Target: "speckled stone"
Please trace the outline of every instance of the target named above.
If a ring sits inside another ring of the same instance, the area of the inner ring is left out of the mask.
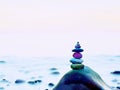
[[[73,64],[80,64],[84,61],[81,59],[77,59],[73,58],[69,61]]]
[[[80,53],[75,52],[73,55],[74,58],[78,59],[82,58],[82,54]]]

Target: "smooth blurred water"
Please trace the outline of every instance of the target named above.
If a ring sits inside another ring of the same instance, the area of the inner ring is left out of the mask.
[[[4,87],[5,89],[6,90],[43,90],[47,89],[52,90],[53,87],[49,87],[48,84],[51,83],[57,84],[64,74],[70,70],[71,70],[70,65],[71,64],[69,61],[70,58],[62,57],[42,57],[44,58],[36,57],[1,57],[0,59],[1,61],[5,61],[5,63],[0,63],[0,80],[5,79],[9,81],[10,82],[0,82],[0,87]],[[112,75],[111,72],[115,70],[120,70],[120,66],[119,68],[120,62],[119,63],[120,57],[114,56],[105,56],[101,55],[103,56],[88,56],[84,58],[84,63],[87,67],[88,66],[97,72],[103,79],[108,85],[115,87],[119,85],[118,83],[120,83],[120,76],[118,75]],[[29,85],[26,81],[33,80],[35,79],[39,79],[42,80],[42,83],[34,85]],[[16,79],[20,79],[25,80],[26,82],[27,83],[21,84],[16,84],[14,83]],[[57,68],[57,72],[58,71],[61,73],[57,75],[51,74],[53,71],[49,70],[52,68]]]

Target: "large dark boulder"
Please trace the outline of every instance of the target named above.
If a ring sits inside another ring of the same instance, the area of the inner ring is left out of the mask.
[[[88,67],[86,66],[85,65],[83,69],[76,70],[72,70],[65,74],[54,89],[52,90],[112,90],[101,78],[97,73]]]

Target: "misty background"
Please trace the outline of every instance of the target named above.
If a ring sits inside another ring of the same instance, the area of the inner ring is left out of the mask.
[[[94,0],[74,0],[76,1],[70,0],[22,0],[18,1],[14,0],[3,0],[5,1],[0,1],[0,56],[28,56],[33,57],[52,56],[56,57],[57,56],[70,56],[72,55],[71,51],[78,40],[80,42],[81,46],[84,50],[83,54],[86,55],[120,55],[120,21],[120,1],[118,0],[112,1],[114,0],[102,0],[98,1]]]

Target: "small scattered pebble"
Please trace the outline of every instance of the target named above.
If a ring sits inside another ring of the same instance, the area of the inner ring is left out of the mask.
[[[4,60],[0,61],[1,65],[2,64],[6,63],[6,61],[2,61]]]
[[[41,80],[35,80],[31,81],[28,81],[28,84],[34,85],[35,84],[41,83],[43,81]]]
[[[14,82],[17,84],[21,84],[26,82],[25,81],[20,79],[18,79]]]
[[[56,71],[55,71],[50,74],[56,75],[60,74],[60,72]]]
[[[50,68],[50,70],[57,70],[57,68]]]
[[[35,80],[35,83],[41,83],[43,81],[41,80]]]
[[[34,85],[35,83],[35,81],[28,81],[28,84]]]
[[[120,75],[120,71],[113,71],[115,72],[110,72],[113,74]]]
[[[53,87],[55,85],[53,83],[49,83],[48,86]]]
[[[115,87],[118,89],[120,89],[120,86]]]
[[[4,87],[0,87],[0,90],[4,90]]]

